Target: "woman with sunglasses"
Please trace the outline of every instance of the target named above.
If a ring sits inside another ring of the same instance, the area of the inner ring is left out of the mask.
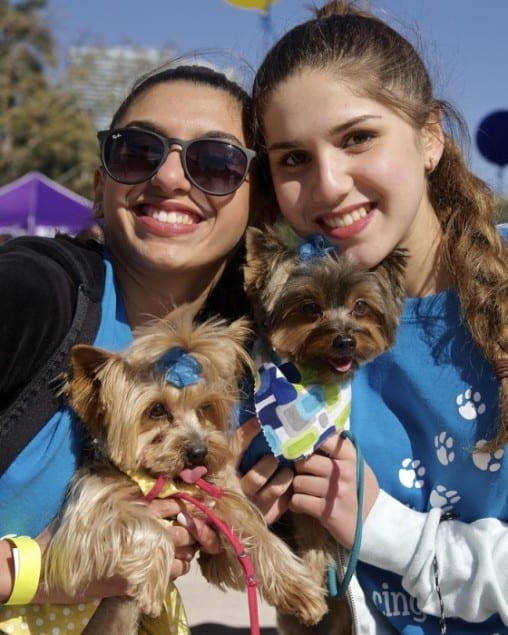
[[[124,348],[131,342],[131,330],[147,320],[167,314],[172,308],[187,305],[200,320],[217,313],[230,320],[249,311],[243,296],[239,265],[241,256],[239,246],[249,219],[251,189],[248,169],[255,153],[247,148],[246,125],[250,101],[245,91],[223,74],[206,67],[193,65],[162,68],[140,79],[115,113],[109,130],[98,132],[102,164],[96,169],[94,214],[103,227],[104,244],[79,244],[63,238],[45,239],[22,238],[9,241],[0,251],[0,286],[4,313],[0,336],[0,429],[2,452],[9,455],[0,474],[0,536],[16,535],[0,541],[0,600],[9,606],[0,609],[0,631],[7,630],[2,619],[16,615],[16,604],[76,602],[123,594],[123,580],[101,580],[81,598],[66,598],[57,588],[48,592],[38,587],[41,553],[49,536],[48,525],[61,506],[68,483],[79,461],[83,445],[83,432],[65,405],[58,405],[46,385],[56,377],[56,357],[67,359],[72,324],[80,339],[112,350]],[[180,523],[170,528],[177,549],[171,577],[186,573],[197,547],[212,552],[219,550],[218,538],[206,524],[182,514],[179,504],[170,500],[153,502],[151,512],[166,518],[177,517]],[[188,630],[178,615],[179,634]],[[29,617],[17,616],[16,629]],[[38,622],[34,632],[50,629]],[[101,319],[90,326],[98,313]],[[29,536],[24,542],[15,536]]]

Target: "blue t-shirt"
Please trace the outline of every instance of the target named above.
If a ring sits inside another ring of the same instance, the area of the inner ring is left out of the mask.
[[[23,535],[36,536],[48,525],[61,507],[68,484],[79,462],[83,443],[83,428],[78,419],[69,408],[64,408],[55,414],[17,457],[0,479],[0,535],[12,533]],[[104,254],[105,274],[105,286],[101,305],[102,311],[100,324],[94,344],[111,350],[119,350],[128,346],[132,340],[131,330],[128,324],[124,304],[117,287],[109,255],[106,250]]]
[[[457,294],[452,290],[431,296],[406,300],[395,347],[360,369],[353,380],[351,420],[351,429],[380,485],[389,494],[414,509],[424,512],[437,507],[457,515],[459,520],[470,522],[480,518],[495,517],[508,522],[508,498],[506,494],[508,464],[503,449],[491,454],[473,453],[473,449],[491,438],[497,417],[499,385],[491,366],[475,347],[463,322]],[[389,619],[399,633],[410,635],[440,633],[438,620],[420,612],[414,599],[401,587],[401,577],[359,562],[356,571],[362,587],[375,606]],[[448,634],[485,633],[508,633],[508,629],[498,618],[483,624],[467,624],[459,620],[446,619]]]

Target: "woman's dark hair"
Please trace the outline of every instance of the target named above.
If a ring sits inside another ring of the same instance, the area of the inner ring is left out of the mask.
[[[193,64],[168,65],[166,64],[153,70],[139,78],[133,86],[130,92],[117,109],[110,124],[110,129],[116,128],[133,102],[146,91],[157,85],[177,81],[184,81],[216,88],[228,93],[241,105],[243,116],[243,126],[247,144],[251,144],[251,122],[252,114],[251,109],[252,101],[250,95],[237,83],[229,78],[223,73],[208,66]]]

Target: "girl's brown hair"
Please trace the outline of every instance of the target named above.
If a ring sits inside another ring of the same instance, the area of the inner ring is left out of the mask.
[[[430,77],[421,58],[409,41],[380,19],[369,12],[356,7],[354,1],[332,0],[314,11],[315,17],[293,28],[276,43],[266,56],[256,75],[253,88],[254,130],[257,149],[266,164],[266,151],[263,144],[263,112],[274,89],[283,81],[306,68],[333,70],[337,78],[365,96],[382,103],[404,117],[416,130],[421,130],[433,117],[440,116],[445,129],[443,154],[437,166],[428,177],[429,198],[443,229],[442,258],[451,276],[459,297],[464,317],[474,342],[491,363],[500,381],[500,414],[495,436],[484,449],[495,450],[508,442],[508,250],[496,227],[497,200],[490,188],[468,169],[460,147],[450,131],[457,129],[465,136],[466,128],[459,114],[446,102],[435,98]]]

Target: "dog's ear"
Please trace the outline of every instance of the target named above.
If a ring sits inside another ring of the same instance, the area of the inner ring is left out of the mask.
[[[279,233],[272,226],[267,226],[262,229],[254,227],[248,228],[245,236],[246,250],[246,264],[244,271],[245,290],[250,299],[255,299],[259,297],[259,294],[273,270],[284,257],[288,258],[288,250]]]
[[[281,290],[299,262],[297,250],[290,240],[299,240],[286,223],[281,222],[274,226],[267,226],[262,229],[248,228],[246,236],[246,264],[244,268],[244,289],[252,307],[255,320],[258,329],[269,330],[270,316]]]
[[[269,268],[269,259],[265,257],[266,250],[264,234],[262,230],[256,227],[249,227],[246,232],[245,237],[246,252],[245,259],[246,263],[243,269],[244,279],[244,285],[247,295],[251,301],[259,294],[259,289],[260,281],[265,278]]]
[[[229,325],[227,331],[227,336],[231,344],[231,359],[235,361],[235,376],[238,378],[242,376],[246,370],[255,373],[255,366],[251,356],[247,351],[250,348],[249,343],[254,341],[254,333],[248,320],[242,318],[236,320]]]
[[[101,393],[102,383],[100,377],[100,371],[106,366],[113,353],[88,345],[79,344],[72,347],[70,354],[70,358],[72,374],[70,379],[68,395],[71,406],[89,429],[94,437],[98,437],[105,410],[101,404]]]

